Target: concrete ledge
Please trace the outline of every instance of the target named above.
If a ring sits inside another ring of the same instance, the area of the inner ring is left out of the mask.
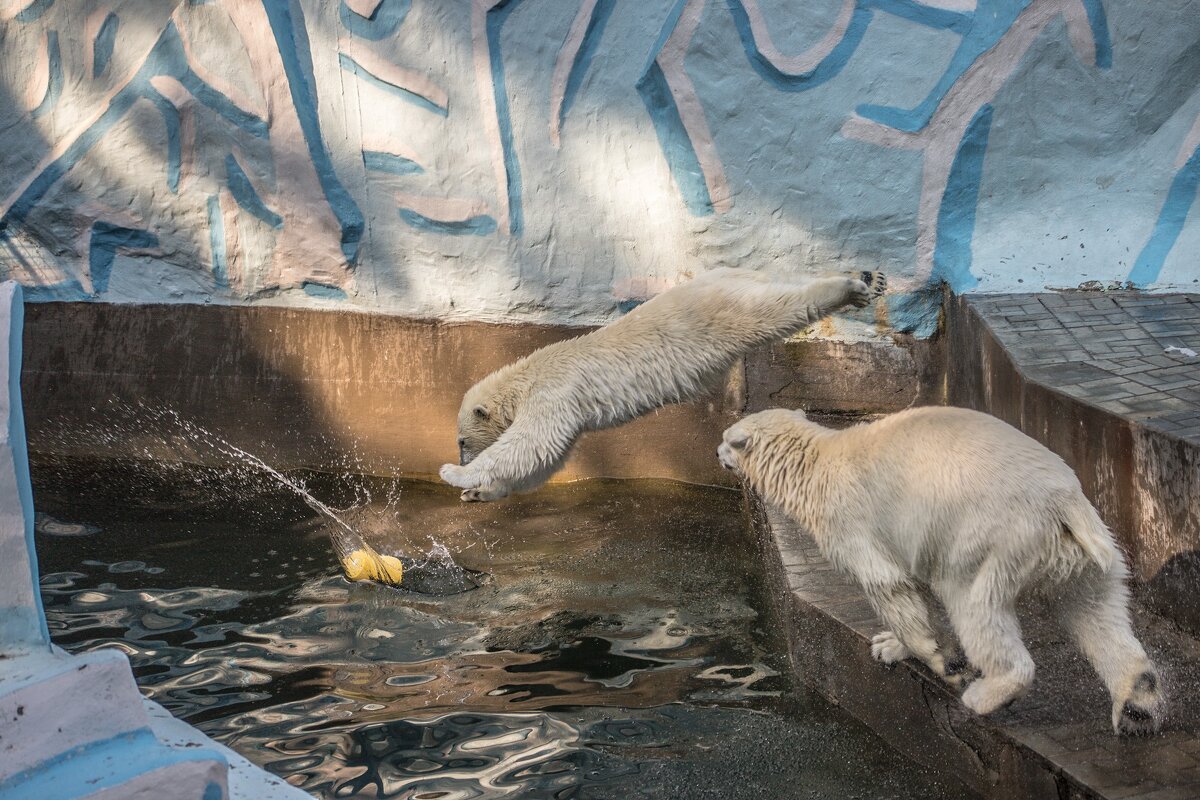
[[[748,494],[749,511],[761,549],[775,607],[771,611],[786,634],[789,652],[797,678],[855,715],[904,755],[926,766],[942,780],[990,800],[1060,800],[1068,798],[1136,798],[1140,800],[1181,800],[1200,796],[1200,712],[1194,692],[1188,691],[1200,678],[1200,644],[1156,616],[1135,608],[1135,628],[1162,671],[1167,684],[1181,689],[1169,694],[1172,714],[1164,734],[1146,739],[1120,739],[1111,733],[1109,698],[1085,661],[1034,608],[1023,609],[1023,631],[1039,672],[1032,691],[1007,710],[983,719],[963,707],[956,692],[915,661],[885,667],[870,657],[870,636],[884,629],[857,586],[833,570],[809,535],[778,512]]]
[[[945,352],[941,338],[919,340],[907,335],[894,334],[891,342],[864,342],[846,343],[822,340],[796,338],[757,349],[746,358],[746,391],[748,412],[774,407],[803,408],[809,411],[858,414],[895,412],[914,405],[941,404],[944,400]]]

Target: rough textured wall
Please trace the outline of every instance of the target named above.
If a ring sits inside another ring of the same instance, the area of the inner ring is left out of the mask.
[[[1200,0],[433,0],[0,0],[0,275],[18,278],[33,299],[271,303],[355,307],[419,316],[597,322],[699,270],[727,264],[791,271],[882,268],[897,289],[879,309],[840,319],[823,332],[850,335],[894,329],[929,332],[941,280],[958,290],[1005,291],[1129,281],[1156,289],[1196,289],[1200,227]]]

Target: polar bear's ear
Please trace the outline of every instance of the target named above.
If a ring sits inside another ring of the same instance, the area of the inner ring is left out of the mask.
[[[749,441],[749,434],[744,431],[737,431],[732,433],[728,439],[728,444],[733,448],[739,450],[745,449],[745,448]]]
[[[488,409],[482,405],[477,405],[473,410],[474,416],[479,419],[484,420],[488,419],[490,416]]]

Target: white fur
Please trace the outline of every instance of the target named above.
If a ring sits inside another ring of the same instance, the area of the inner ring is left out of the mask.
[[[660,294],[613,323],[581,337],[547,346],[487,376],[466,393],[457,419],[462,466],[447,464],[439,472],[444,481],[463,489],[463,500],[491,500],[538,487],[559,469],[582,432],[618,426],[660,406],[694,398],[711,390],[738,358],[754,348],[795,333],[845,305],[865,306],[884,289],[885,280],[877,273],[864,273],[873,285],[845,275],[785,282],[751,270],[718,269]]]
[[[810,530],[824,555],[838,568],[854,576],[889,629],[873,639],[872,654],[886,664],[914,656],[945,677],[945,651],[936,640],[920,590],[925,586],[942,602],[970,663],[983,674],[966,688],[962,702],[978,713],[987,714],[1018,698],[1033,682],[1034,664],[1021,639],[1015,604],[1019,596],[1034,595],[1047,601],[1111,692],[1114,731],[1141,734],[1158,729],[1164,709],[1157,672],[1132,632],[1127,604],[1126,565],[1111,535],[1083,494],[1076,476],[1055,454],[1014,428],[988,415],[959,408],[929,407],[901,412],[868,424],[836,432],[808,420],[802,412],[775,409],[748,416],[727,430],[717,455],[725,467],[737,470],[752,488]]]

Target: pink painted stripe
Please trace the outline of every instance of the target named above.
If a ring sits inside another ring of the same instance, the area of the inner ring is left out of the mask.
[[[1200,116],[1198,116],[1189,132],[1185,138],[1177,155],[1174,168],[1178,169],[1182,168],[1200,146]]]
[[[557,149],[560,145],[560,118],[568,80],[598,0],[583,0],[557,58],[551,79],[550,138],[552,145]]]
[[[395,65],[367,47],[354,47],[352,52],[346,53],[364,69],[379,79],[426,99],[442,108],[448,108],[449,100],[447,92],[426,76],[418,72]]]
[[[786,74],[797,75],[809,72],[828,56],[844,37],[852,19],[856,4],[855,0],[846,0],[840,13],[834,24],[822,39],[802,53],[792,56],[783,55],[773,43],[768,27],[756,0],[742,0],[743,6],[749,19],[752,36],[756,46],[763,57],[777,69]],[[926,5],[941,5],[938,3],[926,3]]]
[[[30,82],[26,85],[25,100],[25,107],[27,111],[37,108],[45,96],[49,86],[50,76],[49,46],[48,39],[44,34],[37,37],[37,49],[33,61],[30,65]]]
[[[360,16],[368,19],[374,16],[378,8],[381,4],[383,0],[343,0],[349,9]]]
[[[704,11],[706,0],[688,0],[685,8],[657,58],[675,102],[680,117],[697,157],[714,210],[722,214],[732,208],[732,200],[723,166],[707,123],[702,106],[686,71],[685,62],[686,52]]]
[[[399,207],[411,210],[422,216],[435,221],[448,223],[463,222],[476,217],[488,214],[489,210],[487,205],[482,199],[458,198],[442,198],[400,193],[396,193],[394,196]]]
[[[204,64],[200,56],[204,51],[204,47],[197,48],[193,40],[193,22],[200,30],[204,29],[203,20],[199,19],[199,15],[212,12],[208,6],[194,6],[188,3],[181,3],[172,16],[181,40],[188,64],[200,79],[225,95],[239,110],[264,120],[268,114],[266,100],[262,94],[247,94],[239,89],[219,73],[209,70]]]

